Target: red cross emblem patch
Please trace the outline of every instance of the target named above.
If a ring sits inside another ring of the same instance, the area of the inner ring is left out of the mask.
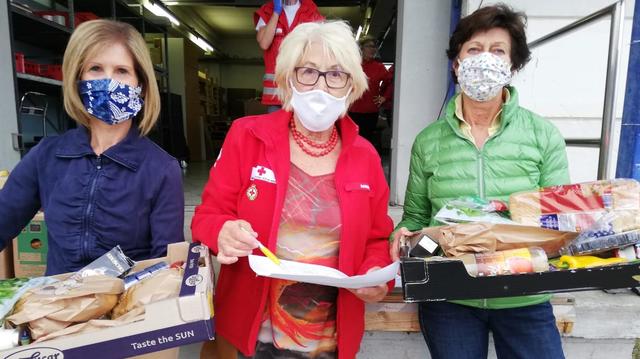
[[[258,192],[257,188],[255,184],[253,184],[247,189],[246,194],[248,199],[252,201],[256,199],[258,194]]]

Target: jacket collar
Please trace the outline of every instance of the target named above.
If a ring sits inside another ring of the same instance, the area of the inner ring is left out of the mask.
[[[515,87],[509,86],[505,88],[510,92],[507,101],[503,104],[500,116],[500,128],[496,134],[501,132],[511,121],[516,113],[519,106],[518,92]],[[458,92],[454,97],[450,99],[447,105],[445,113],[445,119],[456,133],[460,133],[458,120],[455,114],[456,110],[456,98],[462,95]]]
[[[139,131],[136,125],[132,123],[131,128],[123,140],[106,150],[102,155],[127,168],[133,171],[137,171],[145,157],[145,153],[141,149],[139,145],[141,138]],[[81,125],[79,128],[69,131],[67,137],[56,150],[56,156],[64,158],[77,158],[95,155],[90,143],[90,135],[88,129]]]

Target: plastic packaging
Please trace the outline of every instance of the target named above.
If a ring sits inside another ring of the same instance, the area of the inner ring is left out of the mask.
[[[518,224],[509,219],[508,210],[506,203],[500,201],[490,200],[486,200],[476,197],[461,197],[447,202],[438,212],[434,217],[438,221],[445,224],[453,224],[475,222],[495,223],[504,224]]]
[[[124,288],[125,290],[142,280],[148,277],[152,276],[159,271],[165,269],[169,268],[169,265],[165,262],[159,262],[140,271],[133,273],[129,275],[124,278]]]
[[[74,274],[68,279],[75,280],[89,276],[100,275],[104,275],[114,277],[119,277],[129,272],[135,263],[135,262],[126,256],[121,250],[120,246],[116,246]]]
[[[5,316],[13,310],[15,304],[28,290],[55,282],[55,279],[48,277],[40,277],[31,279],[25,278],[11,278],[13,279],[0,280],[0,329],[1,327]]]
[[[516,193],[511,195],[509,201],[509,206],[512,219],[521,224],[565,231],[581,232],[593,227],[603,216],[609,213],[615,213],[615,220],[610,222],[612,234],[622,233],[640,228],[640,183],[632,179],[616,179],[541,188],[537,190]]]
[[[588,229],[582,232],[567,246],[561,249],[560,253],[566,255],[582,255],[602,252],[632,245],[640,242],[640,230],[634,230],[621,233],[616,233],[614,229],[615,223],[620,221],[618,212],[612,211],[606,213],[594,224]]]
[[[462,260],[467,270],[471,276],[486,276],[507,275],[523,273],[542,272],[549,270],[547,255],[543,249],[538,247],[525,248],[483,253],[467,254],[455,258]]]

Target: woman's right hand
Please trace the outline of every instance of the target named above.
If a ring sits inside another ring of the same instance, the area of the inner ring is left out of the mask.
[[[232,264],[238,261],[239,257],[247,256],[252,253],[253,249],[258,248],[257,233],[252,230],[251,226],[247,221],[241,220],[229,220],[224,223],[218,235],[218,250],[217,259],[220,264]]]
[[[390,246],[390,255],[392,260],[395,261],[399,260],[399,255],[401,242],[400,237],[407,237],[413,235],[413,232],[409,231],[406,227],[402,227],[394,232],[393,236],[393,240]]]

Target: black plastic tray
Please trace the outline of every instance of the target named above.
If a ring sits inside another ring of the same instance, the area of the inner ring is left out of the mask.
[[[469,275],[462,262],[457,260],[439,261],[426,261],[421,258],[406,257],[401,259],[401,272],[404,301],[411,302],[490,298],[577,291],[636,287],[640,285],[640,263],[636,262],[624,264],[582,269],[485,277],[473,277]]]

